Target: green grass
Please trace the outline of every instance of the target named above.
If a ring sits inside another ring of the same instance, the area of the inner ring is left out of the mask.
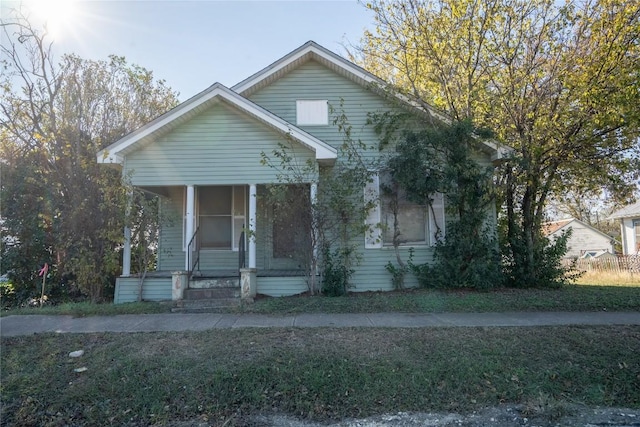
[[[246,425],[246,416],[261,412],[278,412],[315,420],[339,419],[402,411],[471,411],[480,407],[505,403],[547,402],[640,408],[640,327],[546,327],[536,328],[314,329],[243,329],[180,333],[45,335],[2,339],[0,390],[3,425],[157,425],[181,421],[196,421],[219,425]],[[70,359],[67,353],[82,348],[86,353],[78,359]],[[77,367],[88,367],[87,372],[75,373]]]
[[[304,297],[270,298],[259,299],[252,305],[245,306],[244,310],[255,313],[276,314],[317,313],[348,313],[393,312],[425,313],[434,312],[498,312],[523,311],[640,311],[640,287],[633,287],[568,285],[560,289],[503,289],[490,292],[460,291],[411,290],[402,292],[356,293],[343,297],[332,298],[324,297]]]
[[[278,315],[305,313],[356,313],[389,312],[424,313],[439,312],[498,312],[523,311],[640,311],[640,286],[569,285],[559,289],[503,289],[490,292],[481,292],[465,290],[449,291],[442,291],[419,289],[395,292],[353,293],[343,297],[301,296],[277,298],[258,298],[254,304],[245,305],[238,310],[242,312]],[[70,315],[78,317],[101,315],[156,313],[169,312],[171,308],[171,303],[144,302],[121,304],[101,304],[79,303],[30,308],[3,310],[1,315],[28,314]]]
[[[119,304],[103,303],[105,304],[94,304],[87,302],[79,302],[77,303],[66,303],[58,305],[46,305],[42,307],[34,307],[6,308],[0,311],[0,316],[15,315],[27,315],[31,314],[48,315],[70,315],[75,317],[100,316],[108,315],[131,314],[157,313],[170,312],[171,308],[171,304],[165,303],[147,302]]]

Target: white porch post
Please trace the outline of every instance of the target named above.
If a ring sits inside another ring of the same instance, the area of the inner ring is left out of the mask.
[[[125,225],[124,229],[123,258],[122,276],[126,277],[130,276],[131,266],[131,229]]]
[[[195,202],[195,196],[194,185],[187,185],[185,221],[186,221],[185,228],[185,245],[188,245],[185,248],[185,271],[189,271],[191,267],[189,264],[189,252],[190,248],[188,246],[189,242],[193,236],[194,232],[194,224]]]
[[[124,231],[124,237],[123,258],[122,277],[129,277],[131,273],[131,229],[125,224]],[[130,215],[133,201],[133,193],[130,189],[127,195],[127,201],[125,209],[125,220],[127,224],[130,219]]]
[[[312,220],[311,229],[312,237],[311,235],[313,245],[312,252],[313,259],[316,260],[318,259],[318,233],[316,219],[316,213],[318,183],[312,182],[310,188],[310,198],[312,213]]]
[[[250,184],[249,195],[249,258],[248,267],[255,269],[256,267],[256,239],[255,232],[256,234],[257,204],[257,192],[255,184]]]

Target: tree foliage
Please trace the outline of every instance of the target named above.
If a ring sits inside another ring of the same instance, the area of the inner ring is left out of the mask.
[[[58,61],[55,57],[46,32],[33,27],[26,16],[17,11],[11,20],[2,21],[3,43],[1,47],[5,72],[0,103],[1,160],[2,166],[3,271],[9,271],[18,285],[27,291],[34,286],[34,273],[38,266],[46,262],[53,266],[52,272],[53,284],[74,288],[94,301],[101,300],[119,270],[119,252],[122,245],[126,206],[130,201],[130,190],[122,180],[119,169],[98,165],[95,157],[98,151],[176,104],[176,95],[161,81],[155,80],[152,72],[135,65],[129,65],[123,57],[111,56],[108,61],[85,60],[75,55],[63,55]]]
[[[407,0],[399,2],[377,0],[367,4],[376,17],[376,31],[365,33],[359,52],[362,64],[426,107],[430,102],[457,121],[471,120],[477,126],[493,129],[498,139],[514,149],[513,158],[502,164],[498,177],[502,194],[500,200],[506,211],[504,255],[517,267],[519,283],[535,287],[544,260],[539,256],[544,241],[540,229],[550,197],[561,198],[568,190],[581,191],[605,187],[621,200],[630,198],[637,176],[638,138],[640,134],[640,29],[640,4],[621,0],[589,0],[559,4],[551,0]]]

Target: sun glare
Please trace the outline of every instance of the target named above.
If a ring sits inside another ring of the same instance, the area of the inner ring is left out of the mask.
[[[38,19],[42,20],[48,32],[52,37],[56,38],[61,36],[69,26],[73,24],[76,10],[76,1],[72,0],[32,0],[27,3],[29,8],[31,9]]]

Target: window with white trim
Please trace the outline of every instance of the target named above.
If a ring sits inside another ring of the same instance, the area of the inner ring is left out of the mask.
[[[635,251],[640,254],[640,219],[633,221],[634,230],[635,244]]]
[[[324,125],[328,125],[329,121],[328,100],[296,100],[296,121],[297,125],[317,126]]]
[[[431,203],[416,203],[408,199],[404,191],[390,183],[390,176],[384,172],[380,178],[377,174],[365,189],[365,203],[369,203],[373,200],[377,200],[376,204],[369,210],[366,221],[368,228],[365,238],[365,248],[376,248],[393,245],[395,235],[400,246],[421,245],[434,245],[445,236],[445,215],[444,196],[440,193],[436,193],[431,196]]]

